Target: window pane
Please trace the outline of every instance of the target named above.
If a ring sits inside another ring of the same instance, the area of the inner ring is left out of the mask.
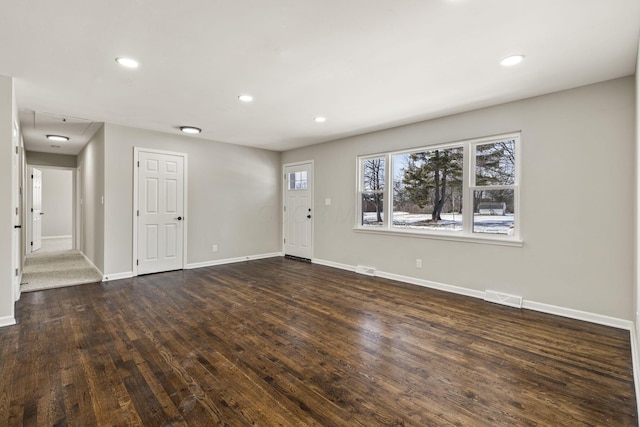
[[[474,212],[473,233],[479,233],[513,235],[515,231],[514,212],[514,189],[505,189],[503,190],[482,190],[474,191]]]
[[[488,144],[481,144],[476,146],[476,185],[480,186],[499,185],[510,185],[515,184],[515,140],[506,140]]]
[[[362,194],[362,211],[361,225],[366,226],[376,226],[381,227],[383,224],[383,205],[384,207],[383,193],[374,193],[372,194]]]
[[[458,147],[451,148],[393,155],[393,206],[392,223],[394,227],[402,228],[447,231],[462,231],[462,189],[463,147]]]
[[[385,158],[376,158],[374,159],[369,159],[363,160],[363,191],[375,191],[384,190],[385,180]]]

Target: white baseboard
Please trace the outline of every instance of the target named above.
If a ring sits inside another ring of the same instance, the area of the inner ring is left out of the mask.
[[[13,316],[6,316],[4,317],[0,317],[0,327],[15,325],[16,323],[15,317]]]
[[[552,305],[523,299],[522,308],[531,310],[589,322],[631,331],[633,327],[633,322],[631,321],[593,313],[562,307]],[[376,270],[375,276],[421,286],[481,299],[485,298],[485,292],[463,287],[455,286],[397,274]],[[356,266],[353,266],[320,259],[315,259],[311,262],[326,266],[354,272],[356,271]]]
[[[275,252],[271,253],[260,254],[240,257],[208,261],[196,263],[187,264],[186,269],[193,269],[221,265],[253,260],[263,259],[268,258],[279,257],[283,256],[283,252]]]
[[[633,327],[633,322],[631,321],[593,313],[542,303],[532,301],[524,299],[523,301],[522,308],[531,310],[560,316],[573,319],[585,321],[606,326],[613,327],[630,331]]]
[[[107,282],[110,281],[123,279],[130,278],[134,277],[134,273],[131,271],[129,272],[113,273],[111,274],[103,275],[103,282]]]
[[[476,298],[483,299],[484,297],[484,292],[462,287],[435,282],[391,273],[381,271],[377,271],[376,276],[388,279],[416,285],[420,286],[444,291]]]
[[[314,259],[313,258],[312,263],[326,266],[339,269],[346,270],[352,272],[356,272],[356,266],[346,265],[348,264],[343,264],[331,261],[324,260],[318,259]]]

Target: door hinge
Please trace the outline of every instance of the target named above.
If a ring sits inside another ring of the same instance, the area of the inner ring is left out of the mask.
[[[286,212],[286,206],[283,206],[284,212]]]
[[[31,241],[30,244],[30,246],[33,246],[33,241]]]
[[[137,210],[137,215],[139,218],[139,210]]]
[[[15,150],[16,154],[19,154],[19,147],[17,146],[16,145]]]
[[[19,209],[17,206],[15,210],[16,214],[17,216],[19,213]]]
[[[137,161],[137,167],[140,167],[140,163],[141,162]]]
[[[15,276],[18,276],[19,274],[19,270],[17,267],[15,270]]]
[[[286,245],[286,238],[284,238],[283,241]]]
[[[32,207],[31,210],[32,213],[34,211]]]
[[[34,177],[33,173],[32,175],[31,173],[31,179],[35,178]]]
[[[139,260],[136,260],[136,265],[139,265]]]

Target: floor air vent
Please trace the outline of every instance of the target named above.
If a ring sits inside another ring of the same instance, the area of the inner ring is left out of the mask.
[[[501,293],[494,291],[486,290],[485,293],[484,300],[490,302],[517,308],[522,308],[522,297],[518,296]]]
[[[356,273],[372,276],[375,276],[376,269],[373,267],[359,265],[357,266],[356,267]]]

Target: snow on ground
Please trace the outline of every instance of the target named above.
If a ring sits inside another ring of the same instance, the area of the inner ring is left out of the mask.
[[[393,226],[397,228],[406,229],[448,231],[462,231],[462,215],[453,213],[441,214],[442,220],[432,223],[430,214],[414,214],[406,212],[394,212],[393,217]],[[503,216],[497,215],[482,215],[476,214],[474,217],[474,232],[480,233],[499,234],[509,234],[509,228],[514,222],[514,214],[507,214]],[[363,219],[365,225],[376,225],[376,212],[364,212]]]

